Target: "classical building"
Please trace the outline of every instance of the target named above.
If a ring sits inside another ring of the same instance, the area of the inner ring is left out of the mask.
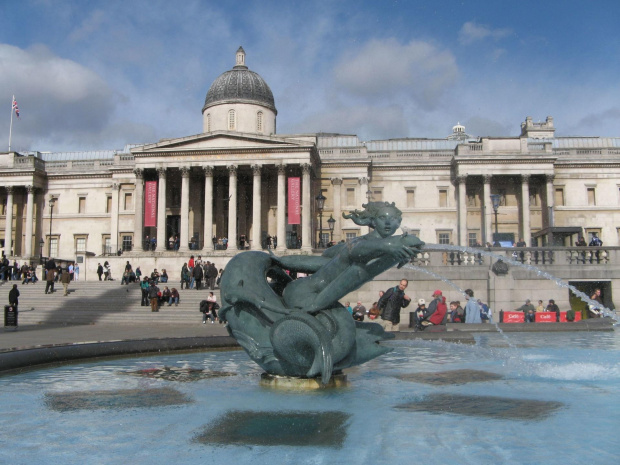
[[[0,153],[0,245],[7,256],[23,260],[49,255],[69,260],[78,258],[93,268],[102,255],[127,254],[167,257],[218,254],[224,262],[240,249],[264,249],[270,241],[280,253],[311,253],[317,246],[354,237],[368,231],[343,218],[341,213],[360,207],[369,200],[394,201],[404,214],[403,227],[429,243],[469,245],[514,242],[522,238],[528,246],[572,245],[582,233],[587,241],[595,232],[607,246],[618,246],[620,225],[620,138],[584,137],[556,137],[553,117],[536,123],[529,116],[521,126],[518,137],[477,137],[468,135],[460,123],[453,127],[453,134],[441,139],[411,138],[363,141],[356,136],[326,133],[282,135],[276,132],[277,111],[273,93],[261,76],[247,68],[244,49],[238,48],[235,67],[219,76],[209,88],[202,110],[203,133],[113,151],[58,153],[52,152]],[[326,198],[322,212],[317,209],[315,199],[321,192]]]

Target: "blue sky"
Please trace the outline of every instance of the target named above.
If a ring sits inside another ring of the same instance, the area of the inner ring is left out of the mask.
[[[458,121],[465,125],[467,133],[478,136],[516,136],[527,115],[537,121],[553,115],[558,135],[620,136],[620,1],[605,0],[594,3],[573,0],[541,2],[473,1],[224,1],[126,1],[0,0],[0,109],[0,140],[8,140],[11,96],[15,94],[22,116],[13,126],[12,149],[50,151],[114,149],[129,143],[143,143],[201,133],[204,97],[214,79],[234,65],[234,53],[240,44],[245,48],[248,68],[259,73],[272,89],[278,110],[278,133],[338,132],[358,135],[363,140],[406,137],[446,137]]]

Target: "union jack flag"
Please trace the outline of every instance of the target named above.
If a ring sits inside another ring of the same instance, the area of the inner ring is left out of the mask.
[[[20,116],[20,114],[17,102],[16,101],[13,97],[12,108],[15,112],[17,118],[21,117]]]

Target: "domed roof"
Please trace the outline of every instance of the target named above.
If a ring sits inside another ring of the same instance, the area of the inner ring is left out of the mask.
[[[268,85],[260,75],[250,70],[245,65],[245,53],[242,47],[239,47],[236,54],[236,64],[233,69],[223,73],[213,82],[206,96],[205,103],[202,110],[204,112],[208,108],[215,105],[225,103],[252,103],[264,106],[272,110],[277,113],[272,92]]]

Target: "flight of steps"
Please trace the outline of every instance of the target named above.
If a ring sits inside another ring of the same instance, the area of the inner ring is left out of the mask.
[[[45,282],[39,281],[35,284],[23,285],[19,282],[8,281],[0,285],[0,294],[8,295],[13,283],[17,283],[20,292],[19,303],[19,325],[50,324],[50,325],[63,324],[146,325],[154,324],[171,325],[191,325],[200,324],[203,315],[199,312],[199,302],[207,298],[209,290],[180,290],[176,283],[168,283],[168,288],[178,287],[180,295],[179,306],[162,304],[159,312],[151,312],[150,306],[141,306],[141,291],[138,284],[120,285],[120,281],[86,281],[72,282],[69,286],[69,295],[64,297],[62,283],[55,283],[55,293],[45,295]],[[219,288],[213,292],[221,305]],[[163,291],[164,285],[157,286]]]

